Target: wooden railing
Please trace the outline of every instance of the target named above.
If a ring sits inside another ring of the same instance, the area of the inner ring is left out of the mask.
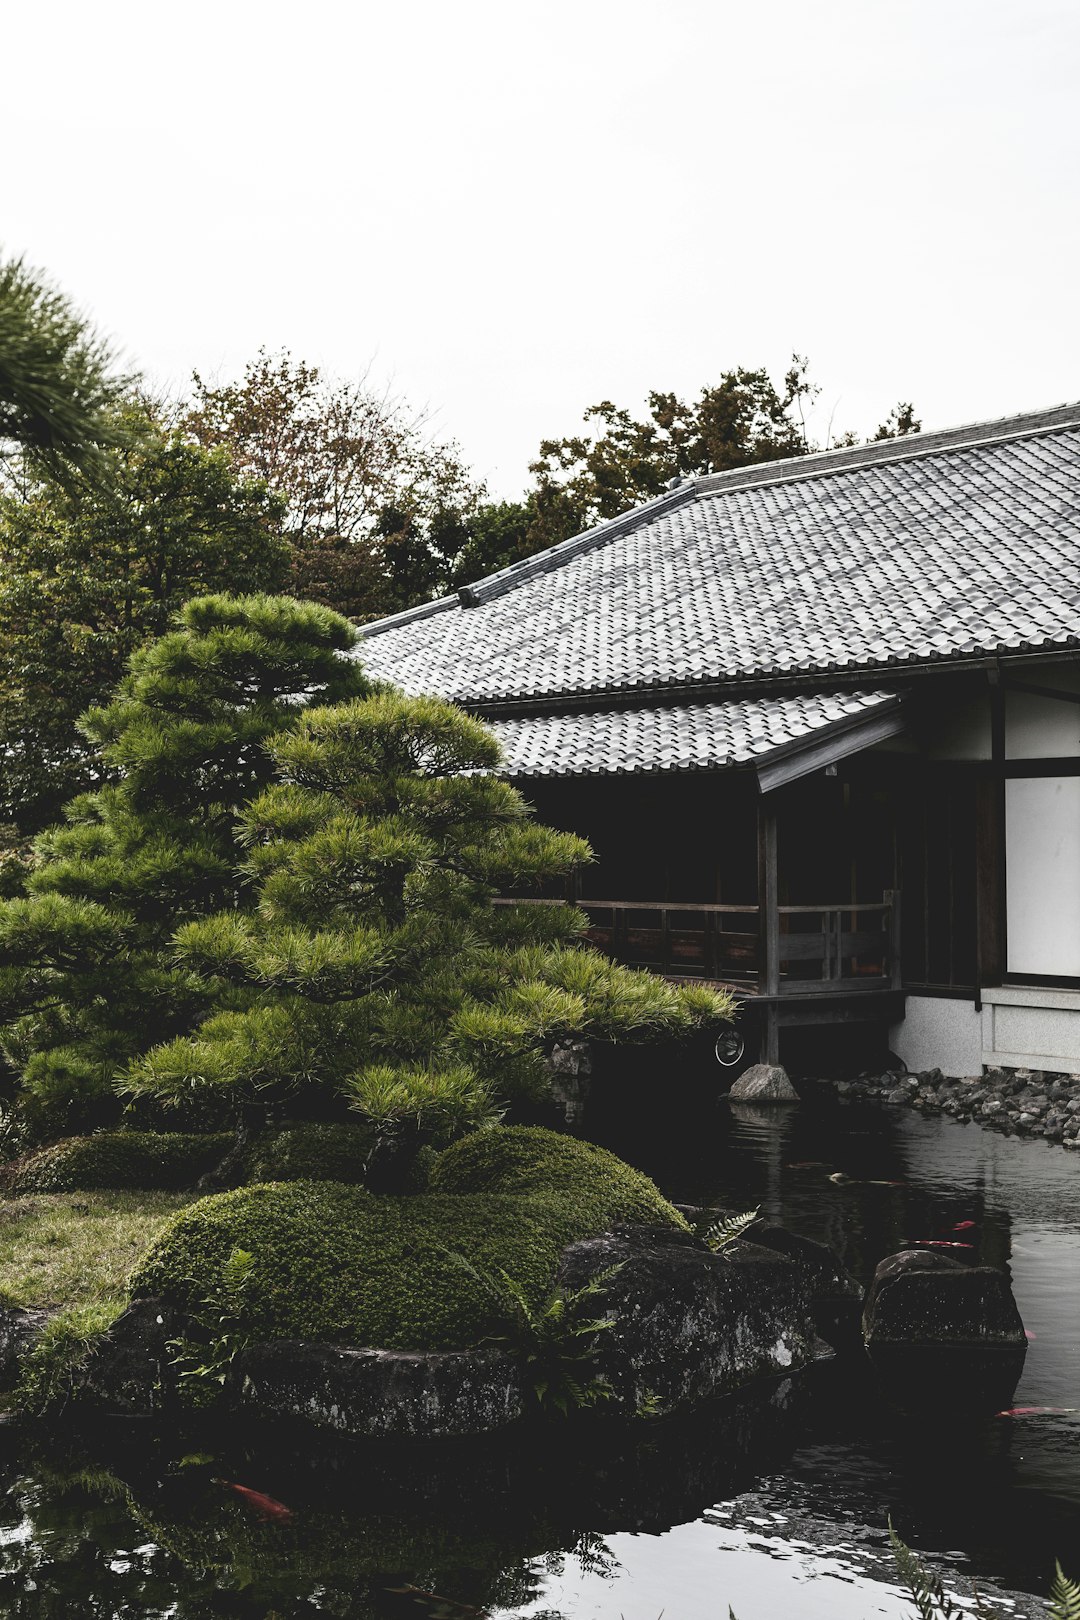
[[[628,965],[648,968],[667,977],[699,978],[738,985],[765,995],[808,995],[900,987],[900,892],[888,891],[881,902],[850,905],[779,906],[769,928],[758,906],[701,903],[590,899],[574,902],[590,917],[589,940],[604,953]]]

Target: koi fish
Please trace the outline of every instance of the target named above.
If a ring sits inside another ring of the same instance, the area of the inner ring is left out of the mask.
[[[821,1168],[825,1167],[825,1161],[795,1161],[787,1164],[786,1168],[792,1169],[813,1168]]]
[[[975,1221],[970,1219],[966,1219],[955,1224],[950,1230],[956,1232],[973,1229],[976,1225]]]
[[[236,1493],[248,1505],[264,1518],[279,1521],[284,1521],[293,1518],[293,1511],[279,1501],[264,1493],[231,1481],[221,1479],[216,1482]]]
[[[1036,1333],[1029,1329],[1025,1329],[1025,1337],[1029,1342],[1036,1341],[1037,1337]]]
[[[994,1415],[998,1417],[1018,1417],[1032,1415],[1065,1414],[1074,1413],[1079,1409],[1071,1408],[1063,1408],[1048,1406],[1021,1406],[999,1411]]]
[[[954,1249],[973,1249],[974,1245],[970,1242],[938,1239],[906,1239],[904,1244]]]
[[[489,1611],[445,1597],[411,1584],[401,1586],[384,1588],[387,1592],[396,1595],[411,1596],[418,1602],[432,1604],[436,1606],[431,1612],[438,1615],[441,1620],[452,1620],[452,1617],[484,1617]]]

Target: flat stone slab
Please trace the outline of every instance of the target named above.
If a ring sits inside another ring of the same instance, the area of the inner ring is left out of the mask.
[[[353,1436],[403,1436],[442,1438],[482,1433],[504,1427],[522,1416],[525,1406],[518,1369],[505,1354],[490,1348],[455,1352],[416,1352],[344,1347],[284,1340],[253,1344],[240,1355],[232,1382],[237,1405],[302,1419]]]
[[[23,1308],[0,1301],[0,1387],[8,1387],[17,1380],[22,1362],[44,1330],[53,1312],[46,1309]]]

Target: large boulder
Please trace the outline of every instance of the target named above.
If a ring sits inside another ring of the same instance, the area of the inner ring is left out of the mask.
[[[859,1318],[863,1295],[861,1286],[827,1245],[793,1232],[781,1226],[759,1221],[754,1223],[749,1234],[753,1243],[786,1256],[801,1270],[809,1294],[815,1330],[835,1350],[859,1349]]]
[[[726,1394],[756,1378],[779,1375],[807,1365],[815,1358],[815,1336],[806,1278],[801,1269],[784,1255],[741,1241],[714,1255],[694,1236],[664,1228],[635,1227],[574,1243],[565,1250],[559,1272],[560,1286],[572,1292],[600,1273],[609,1273],[597,1311],[613,1321],[597,1341],[597,1365],[614,1389],[614,1407],[631,1414],[652,1396],[666,1414],[689,1409],[710,1397]]]
[[[864,1301],[863,1332],[867,1353],[900,1405],[931,1405],[991,1410],[1008,1405],[1020,1377],[1027,1349],[1026,1334],[1006,1273],[990,1266],[969,1266],[943,1255],[913,1249],[888,1256],[878,1265]]]
[[[731,1100],[760,1103],[784,1103],[799,1102],[799,1096],[782,1066],[760,1063],[750,1067],[734,1082],[728,1094]]]

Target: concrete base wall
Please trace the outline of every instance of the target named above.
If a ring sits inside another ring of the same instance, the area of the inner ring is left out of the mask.
[[[1019,986],[1008,986],[983,991],[982,1062],[986,1066],[1030,1068],[1065,1073],[1080,1073],[1080,991]]]
[[[890,1028],[889,1045],[911,1072],[922,1072],[936,1067],[949,1076],[962,1077],[980,1073],[983,1061],[982,1020],[972,1001],[908,995],[904,1019]]]
[[[1080,1073],[1080,991],[1018,986],[984,989],[982,1012],[976,1012],[972,1001],[908,995],[904,1019],[890,1028],[889,1045],[912,1073],[937,1068],[950,1077],[978,1075],[984,1067],[1029,1068],[1067,1074]]]

